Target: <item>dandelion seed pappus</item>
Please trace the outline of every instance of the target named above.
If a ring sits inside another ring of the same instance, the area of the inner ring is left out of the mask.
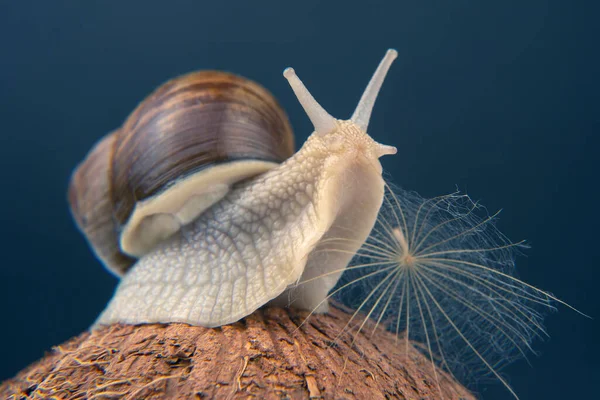
[[[386,183],[386,192],[377,221],[369,237],[346,268],[342,277],[324,301],[331,299],[355,310],[343,333],[374,336],[379,325],[394,333],[398,340],[399,350],[408,353],[408,346],[412,346],[427,356],[435,366],[453,375],[458,381],[471,385],[487,377],[496,378],[515,398],[519,398],[500,372],[507,364],[535,353],[531,343],[537,338],[542,339],[549,337],[543,325],[544,316],[555,310],[557,302],[579,312],[554,296],[519,279],[514,260],[527,246],[524,241],[512,242],[495,227],[499,212],[490,215],[485,208],[465,194],[458,192],[427,199],[417,194]],[[320,245],[319,251],[333,252],[342,251],[345,239],[331,238]],[[297,284],[326,278],[327,274]],[[440,379],[436,374],[438,392],[441,396]]]

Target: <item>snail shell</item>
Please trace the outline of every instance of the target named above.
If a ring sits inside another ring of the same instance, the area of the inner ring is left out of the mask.
[[[74,218],[96,254],[112,272],[121,276],[140,257],[157,244],[199,216],[203,211],[222,198],[234,184],[269,170],[291,156],[294,151],[294,138],[287,116],[274,97],[260,85],[243,77],[219,71],[201,71],[187,74],[169,81],[158,88],[135,109],[120,129],[102,139],[74,171],[69,190],[69,200]]]

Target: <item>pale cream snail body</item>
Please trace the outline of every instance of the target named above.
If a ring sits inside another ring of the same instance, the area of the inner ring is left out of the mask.
[[[99,258],[122,279],[113,297],[95,324],[127,323],[180,322],[211,327],[235,322],[268,302],[308,309],[327,310],[327,303],[323,301],[345,267],[371,231],[383,200],[384,184],[379,157],[397,152],[395,148],[378,143],[367,134],[368,123],[375,100],[388,70],[397,53],[389,49],[370,81],[350,120],[338,120],[329,115],[315,100],[289,67],[284,74],[316,129],[299,150],[293,155],[293,139],[287,118],[273,97],[259,85],[229,74],[208,71],[190,74],[166,83],[140,104],[121,128],[101,141],[74,173],[69,196],[75,218]],[[346,239],[335,251],[315,250],[327,238]],[[321,275],[326,276],[296,288],[291,296],[285,291],[297,282]]]

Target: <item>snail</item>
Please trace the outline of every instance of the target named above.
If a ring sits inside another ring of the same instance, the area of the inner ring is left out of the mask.
[[[73,216],[97,255],[109,269],[122,277],[114,295],[94,326],[118,323],[181,322],[209,327],[219,326],[235,322],[267,303],[288,304],[287,291],[295,282],[334,271],[342,271],[371,231],[383,200],[384,184],[379,157],[396,153],[396,148],[378,143],[366,133],[373,106],[386,74],[398,52],[389,49],[367,86],[350,120],[338,120],[327,113],[316,101],[290,67],[283,73],[315,128],[299,151],[293,154],[293,139],[287,118],[270,94],[256,84],[231,75],[217,72],[192,74],[166,83],[142,102],[118,130],[101,140],[73,174],[69,194]],[[294,307],[327,312],[327,303],[322,301],[342,274],[336,272],[294,291]],[[321,242],[333,237],[346,240],[342,251],[315,250]],[[154,137],[142,133],[148,130]]]

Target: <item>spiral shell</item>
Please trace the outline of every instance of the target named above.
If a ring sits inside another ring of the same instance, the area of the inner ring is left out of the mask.
[[[122,275],[132,263],[159,242],[199,216],[204,210],[222,198],[235,183],[265,172],[291,156],[294,151],[294,138],[287,116],[274,97],[260,85],[243,77],[219,71],[200,71],[190,73],[166,82],[145,99],[130,115],[120,129],[103,139],[76,170],[71,181],[69,198],[75,219],[96,253],[106,266],[118,275]]]

